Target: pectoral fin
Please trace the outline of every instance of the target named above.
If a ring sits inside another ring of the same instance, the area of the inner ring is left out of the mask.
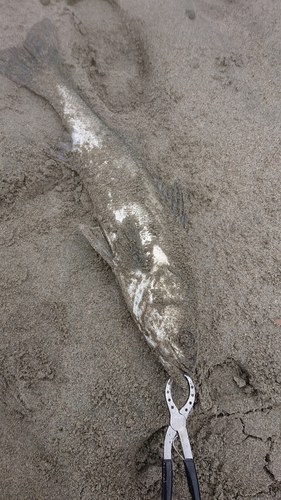
[[[95,227],[91,227],[83,224],[80,224],[79,228],[85,237],[89,242],[95,250],[112,268],[114,264],[113,261],[113,254],[109,244],[102,230],[99,226]]]

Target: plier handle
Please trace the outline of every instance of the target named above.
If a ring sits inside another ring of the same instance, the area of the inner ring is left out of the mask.
[[[162,500],[171,500],[172,496],[172,448],[174,440],[178,436],[180,440],[184,457],[183,460],[189,488],[191,494],[192,500],[201,500],[198,480],[189,440],[189,439],[186,427],[186,420],[193,406],[195,398],[195,388],[191,378],[185,374],[184,375],[189,385],[189,396],[184,406],[179,411],[174,402],[171,393],[172,380],[170,378],[167,383],[165,392],[167,404],[170,412],[170,424],[167,430],[164,443],[164,455],[162,471]]]

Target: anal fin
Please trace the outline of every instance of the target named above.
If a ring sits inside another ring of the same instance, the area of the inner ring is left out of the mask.
[[[99,226],[93,227],[88,226],[80,223],[79,227],[84,236],[99,255],[112,267],[114,266],[113,259],[114,257],[112,251],[108,242],[102,230]]]

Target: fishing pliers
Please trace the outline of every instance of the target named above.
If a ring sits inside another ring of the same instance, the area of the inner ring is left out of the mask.
[[[193,406],[195,398],[195,388],[190,376],[184,375],[188,382],[189,386],[189,396],[186,403],[180,410],[176,407],[171,394],[171,387],[172,383],[171,379],[168,380],[165,393],[167,403],[170,413],[170,424],[167,430],[164,445],[164,456],[162,470],[162,500],[171,500],[172,496],[172,461],[171,456],[173,443],[177,436],[179,437],[184,457],[183,460],[189,488],[191,494],[192,500],[201,500],[198,480],[187,431],[186,426],[186,420]]]

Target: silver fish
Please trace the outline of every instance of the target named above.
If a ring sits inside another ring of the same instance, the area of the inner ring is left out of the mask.
[[[184,230],[179,224],[175,232],[177,222],[161,199],[158,189],[148,171],[135,158],[127,146],[89,107],[76,91],[64,74],[57,46],[56,30],[47,18],[32,27],[21,47],[13,47],[0,52],[0,74],[46,98],[58,113],[72,137],[74,154],[77,161],[77,168],[92,201],[97,227],[81,226],[82,231],[93,247],[111,267],[121,288],[128,307],[140,330],[168,373],[181,383],[183,372],[193,373],[196,361],[195,308],[194,289],[190,272],[185,264],[186,258],[182,243]]]

